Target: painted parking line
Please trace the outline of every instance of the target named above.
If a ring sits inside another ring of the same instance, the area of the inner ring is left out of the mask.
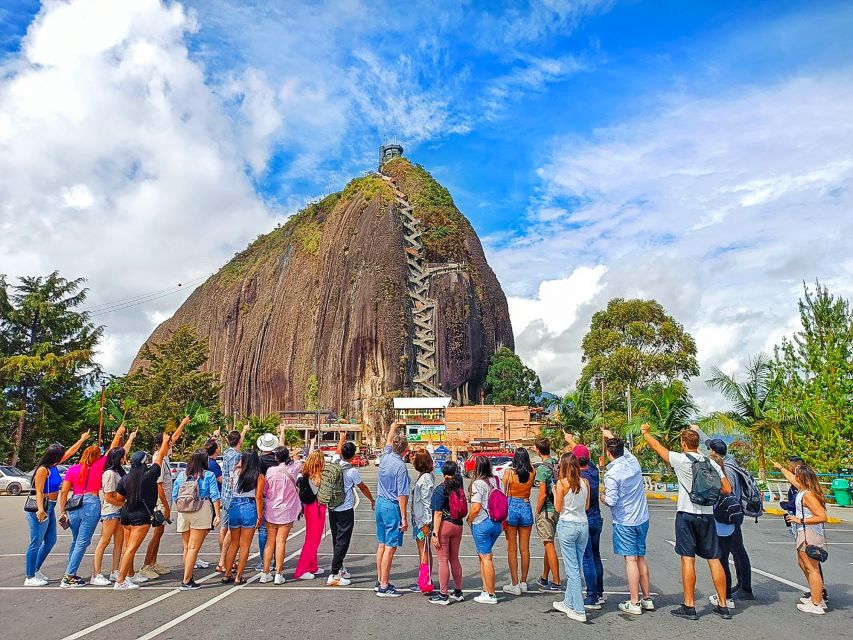
[[[792,543],[794,541],[769,541],[765,544],[774,545],[789,545],[793,546]],[[853,542],[826,542],[827,545],[853,545]]]
[[[782,584],[804,592],[809,590],[809,587],[804,586],[795,582],[786,579],[782,577],[763,570],[759,569],[752,565],[751,572],[771,579]],[[675,546],[675,542],[671,540],[666,540],[670,545]],[[734,566],[734,561],[730,559],[730,564]]]
[[[201,604],[168,622],[143,635],[138,637],[137,640],[150,640],[158,636],[172,628],[198,614],[243,588],[247,585],[236,585]],[[285,561],[291,559],[301,552],[301,548],[286,556]],[[261,573],[258,573],[247,581],[248,585],[261,577]],[[331,530],[324,530],[321,540],[330,534]],[[305,532],[304,528],[297,533]],[[289,539],[293,534],[287,538]]]
[[[75,640],[95,632],[113,623],[123,619],[158,603],[181,592],[177,586],[170,591],[144,603],[115,615],[102,621],[89,626],[75,633],[65,637],[61,640]],[[202,583],[215,576],[220,575],[214,572],[196,581]],[[305,527],[297,531],[292,533],[288,536],[288,540],[296,535],[305,532]],[[249,558],[250,560],[258,556],[258,553],[254,553]]]

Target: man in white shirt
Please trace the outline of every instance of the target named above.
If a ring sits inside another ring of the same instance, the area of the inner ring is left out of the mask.
[[[719,559],[719,549],[712,505],[707,506],[695,504],[690,495],[693,488],[693,464],[706,458],[698,451],[700,439],[699,434],[690,429],[683,430],[680,443],[683,453],[669,451],[652,435],[648,423],[641,426],[644,439],[662,460],[673,467],[679,482],[676,520],[675,524],[676,542],[675,551],[680,556],[684,598],[682,606],[670,612],[675,616],[691,620],[698,620],[694,604],[695,578],[695,555],[707,560],[720,604],[726,602],[725,574]],[[715,472],[719,474],[722,494],[731,493],[731,486],[722,469],[714,461],[709,461]],[[728,607],[717,605],[713,612],[725,619],[731,619]]]

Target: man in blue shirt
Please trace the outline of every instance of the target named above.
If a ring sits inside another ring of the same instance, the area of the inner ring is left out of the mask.
[[[600,495],[600,500],[611,508],[613,524],[613,547],[615,555],[624,555],[629,588],[630,599],[619,604],[619,609],[625,613],[639,615],[646,611],[653,611],[655,607],[651,598],[649,569],[646,559],[646,542],[649,526],[649,512],[641,468],[637,459],[625,447],[625,442],[607,429],[602,429],[605,440],[605,451],[610,462],[606,467],[604,482],[605,491]]]
[[[378,597],[397,597],[401,595],[390,582],[390,575],[393,558],[397,548],[403,545],[403,533],[408,529],[407,514],[407,504],[410,491],[410,481],[406,465],[402,458],[408,447],[408,442],[405,433],[399,431],[400,422],[395,422],[390,428],[380,463],[375,516],[378,544],[376,556],[377,574],[376,592]]]

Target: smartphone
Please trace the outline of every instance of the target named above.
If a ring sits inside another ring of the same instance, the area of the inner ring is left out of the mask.
[[[422,528],[419,528],[416,535],[417,540],[422,541],[423,541],[426,537]]]
[[[63,530],[67,530],[70,526],[70,524],[69,520],[67,516],[62,516],[58,519],[58,523]]]

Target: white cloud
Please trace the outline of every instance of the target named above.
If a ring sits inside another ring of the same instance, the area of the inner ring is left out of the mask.
[[[849,257],[853,217],[853,76],[843,73],[814,78],[794,78],[773,86],[755,87],[711,100],[686,97],[666,98],[659,113],[597,131],[591,137],[553,140],[551,160],[540,169],[542,195],[532,206],[525,229],[490,249],[490,260],[502,281],[510,284],[518,349],[522,356],[543,365],[539,372],[547,389],[565,392],[580,375],[580,343],[593,313],[613,297],[656,297],[697,339],[702,375],[691,386],[706,410],[720,405],[723,401],[703,385],[711,366],[742,367],[750,354],[768,350],[781,338],[797,328],[796,302],[804,280],[811,284],[816,276],[844,296],[853,294],[853,266]],[[577,310],[574,321],[560,334],[547,329],[554,323],[552,308],[541,304],[541,285],[592,265],[607,267],[594,295]]]
[[[213,271],[258,232],[273,227],[273,216],[256,197],[243,167],[264,165],[268,137],[278,124],[265,105],[269,97],[258,78],[243,76],[245,117],[235,126],[224,110],[221,99],[205,83],[204,70],[189,58],[186,37],[197,29],[196,20],[178,4],[163,5],[157,0],[75,0],[71,2],[46,1],[23,42],[21,57],[8,60],[0,75],[0,271],[11,277],[58,271],[68,277],[86,276],[92,305],[126,298],[182,282],[196,282]],[[146,303],[144,314],[139,307],[95,318],[109,325],[100,358],[111,372],[122,373],[156,321],[172,311],[185,292]]]

